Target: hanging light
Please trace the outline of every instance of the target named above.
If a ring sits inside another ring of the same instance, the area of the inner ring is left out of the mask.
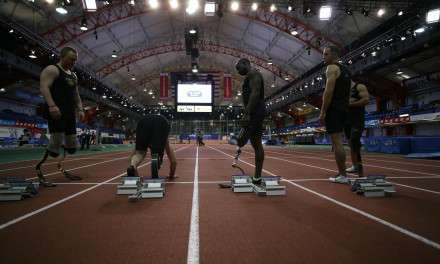
[[[275,4],[271,4],[270,9],[271,12],[275,12],[277,9],[276,5]]]
[[[251,7],[252,11],[256,11],[258,8],[258,3],[254,2],[255,3],[252,3]]]
[[[86,31],[88,30],[86,17],[84,16],[81,21],[81,23],[80,30],[82,31]]]
[[[113,58],[117,58],[119,56],[117,55],[115,50],[113,50],[111,57]]]
[[[159,2],[156,0],[149,0],[148,3],[149,1],[149,6],[153,9],[157,9],[159,6]],[[172,1],[170,1],[170,6],[173,8],[173,5],[171,4],[177,4],[175,3],[171,3]],[[178,1],[173,1],[175,2],[176,2]]]
[[[29,58],[36,59],[37,57],[35,53],[35,50],[31,50],[31,53],[29,54]]]

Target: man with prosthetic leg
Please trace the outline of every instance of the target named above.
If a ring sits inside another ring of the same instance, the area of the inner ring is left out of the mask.
[[[37,175],[41,185],[47,187],[52,187],[56,185],[46,180],[41,170],[42,164],[47,160],[48,156],[58,158],[58,168],[63,174],[67,178],[71,180],[82,180],[79,176],[72,175],[63,169],[62,162],[67,154],[74,154],[76,151],[76,114],[82,120],[84,116],[81,99],[79,95],[77,84],[77,77],[72,70],[77,58],[77,54],[76,50],[70,47],[64,47],[61,51],[60,61],[55,65],[48,65],[42,72],[40,78],[40,90],[45,100],[44,110],[44,115],[48,122],[48,127],[50,135],[48,146],[42,159],[36,166]]]
[[[367,88],[364,84],[352,81],[351,84],[349,107],[347,122],[344,129],[346,137],[349,143],[352,163],[352,166],[345,171],[351,173],[358,173],[359,177],[364,177],[361,155],[361,139],[364,128],[365,118],[365,107],[369,101],[369,94]]]
[[[130,194],[129,201],[135,201],[141,198],[159,198],[164,196],[164,180],[159,178],[158,172],[163,162],[164,151],[166,152],[170,163],[170,171],[168,179],[173,181],[176,177],[175,174],[177,163],[174,151],[169,144],[168,137],[170,126],[166,118],[160,115],[148,115],[140,120],[137,126],[136,133],[136,145],[134,150],[129,159],[130,163],[127,169],[127,175],[123,180],[123,184],[118,187],[118,194]],[[140,164],[144,159],[147,153],[150,148],[151,156],[151,179],[142,180],[139,176],[137,169]]]

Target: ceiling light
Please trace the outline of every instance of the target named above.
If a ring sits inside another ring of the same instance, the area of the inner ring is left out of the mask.
[[[424,32],[426,30],[424,29],[426,28],[423,27],[419,28],[414,31],[415,33],[419,33],[419,34]]]
[[[4,93],[5,92],[6,92],[5,88],[0,88],[0,92]]]
[[[189,33],[192,34],[196,34],[197,32],[197,30],[193,28],[189,30]]]
[[[103,96],[102,94],[102,98],[105,99],[108,97],[104,94]]]
[[[398,16],[402,16],[404,13],[402,10],[398,12]]]
[[[113,58],[117,58],[118,56],[116,53],[115,49],[112,53],[111,57]]]
[[[275,12],[277,9],[276,5],[275,4],[271,4],[270,9],[271,12]]]
[[[256,11],[258,8],[258,3],[254,3],[256,2],[252,3],[251,9],[253,10],[251,11]]]
[[[369,13],[369,10],[368,10],[364,8],[362,8],[362,14],[366,17],[368,17]]]
[[[403,74],[403,73],[399,68],[396,73],[398,75]]]
[[[31,50],[31,53],[29,54],[29,58],[36,59],[37,57],[34,50]]]
[[[84,16],[81,21],[81,23],[80,30],[82,31],[86,31],[88,30],[86,17]]]
[[[136,79],[134,75],[131,79],[131,80],[135,81]]]
[[[403,41],[407,39],[405,38],[407,37],[403,36],[401,37],[401,41]]]
[[[148,3],[149,1],[149,6],[153,9],[157,9],[159,6],[159,1],[155,0],[149,0]],[[171,0],[170,2],[170,6],[172,6],[171,4]],[[175,2],[177,2],[176,0]]]
[[[298,31],[297,30],[293,30],[292,29],[291,34],[294,36],[298,35]]]
[[[188,5],[187,9],[186,7],[186,11],[189,15],[193,15],[199,8],[199,2],[196,0],[189,0]]]
[[[320,12],[319,16],[320,20],[329,20],[331,17],[332,12],[332,8],[329,6],[323,6],[320,8]]]
[[[96,90],[96,87],[92,87],[92,90]]]
[[[10,29],[9,32],[9,33],[13,34],[11,33],[14,33],[14,29]]]
[[[439,22],[440,18],[440,9],[433,9],[428,12],[426,16],[426,21],[428,24],[433,23]]]
[[[170,7],[173,9],[177,9],[179,7],[179,3],[178,0],[170,0],[169,3]]]
[[[68,13],[68,12],[64,7],[60,6],[56,8],[56,10],[59,14],[64,15]]]
[[[129,0],[128,4],[129,2],[129,5],[134,6],[135,4],[134,0]]]
[[[345,12],[347,15],[352,15],[353,13],[352,9],[351,8],[347,8],[346,7]]]
[[[377,11],[377,16],[380,17],[381,17],[386,13],[385,9],[381,8]]]
[[[231,4],[231,10],[233,11],[237,11],[239,9],[239,5],[238,1],[233,1]]]
[[[53,4],[54,2],[54,0],[44,0],[49,4]]]
[[[376,53],[378,52],[374,51],[370,54],[374,57],[378,54]]]

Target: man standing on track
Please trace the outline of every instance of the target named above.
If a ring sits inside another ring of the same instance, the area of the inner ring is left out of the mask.
[[[64,47],[61,51],[60,61],[56,64],[47,66],[42,72],[40,78],[40,90],[45,99],[44,112],[48,122],[50,138],[46,151],[41,161],[36,165],[37,175],[41,184],[49,188],[56,185],[46,180],[41,170],[41,166],[46,160],[49,155],[56,158],[63,152],[59,160],[59,165],[67,154],[74,154],[76,151],[77,139],[76,130],[76,115],[77,113],[81,121],[84,117],[84,113],[80,96],[79,95],[77,84],[78,80],[75,74],[72,70],[74,65],[77,60],[77,51],[70,47]],[[68,174],[61,166],[59,166],[64,175],[71,180],[81,180],[80,177]]]
[[[324,61],[327,66],[325,74],[326,78],[326,83],[323,95],[323,101],[321,111],[319,118],[322,123],[325,123],[327,133],[329,134],[332,140],[332,144],[339,173],[337,176],[330,178],[330,181],[338,183],[348,183],[348,179],[346,176],[346,166],[345,164],[346,158],[342,140],[342,134],[347,118],[349,106],[350,88],[351,80],[349,71],[344,66],[339,63],[341,53],[340,49],[334,46],[331,46],[324,49],[323,54]]]
[[[365,124],[365,107],[369,102],[369,94],[367,88],[364,84],[357,82],[351,81],[351,88],[349,106],[349,111],[347,121],[345,128],[345,135],[349,142],[352,162],[352,166],[346,170],[349,173],[358,173],[359,177],[364,177],[361,155],[361,147],[362,147],[360,139],[361,139]]]
[[[150,149],[151,155],[158,154],[158,168],[160,168],[163,160],[164,150],[166,151],[170,164],[170,169],[169,178],[174,180],[177,163],[174,151],[170,146],[168,138],[170,127],[169,123],[166,118],[160,115],[155,115],[149,114],[140,120],[137,125],[136,134],[136,142],[135,149],[129,158],[130,164],[127,170],[127,176],[131,177],[138,176],[137,168],[145,157],[148,149]]]
[[[255,184],[261,184],[261,175],[264,159],[264,152],[262,142],[263,123],[266,113],[264,98],[264,80],[260,72],[252,68],[249,59],[241,58],[236,65],[236,69],[240,75],[245,76],[242,88],[242,95],[244,107],[244,115],[242,119],[242,128],[237,139],[237,144],[240,149],[242,147],[248,143],[246,142],[250,139],[255,155],[255,172],[252,181]]]

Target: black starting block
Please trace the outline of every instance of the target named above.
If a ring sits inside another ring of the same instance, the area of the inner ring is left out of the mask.
[[[262,196],[279,196],[286,195],[286,187],[280,184],[281,177],[277,176],[271,176],[269,177],[262,177],[262,181],[260,185],[255,185],[254,183],[254,190],[257,195]]]
[[[3,183],[0,183],[0,201],[17,201],[22,199],[27,198],[33,197],[38,194],[39,183],[37,182],[26,181],[25,177],[7,177]]]
[[[351,190],[352,192],[356,192],[358,194],[363,195],[366,197],[383,197],[395,193],[395,189],[393,185],[386,181],[386,177],[382,175],[370,175],[366,177],[350,180]]]

